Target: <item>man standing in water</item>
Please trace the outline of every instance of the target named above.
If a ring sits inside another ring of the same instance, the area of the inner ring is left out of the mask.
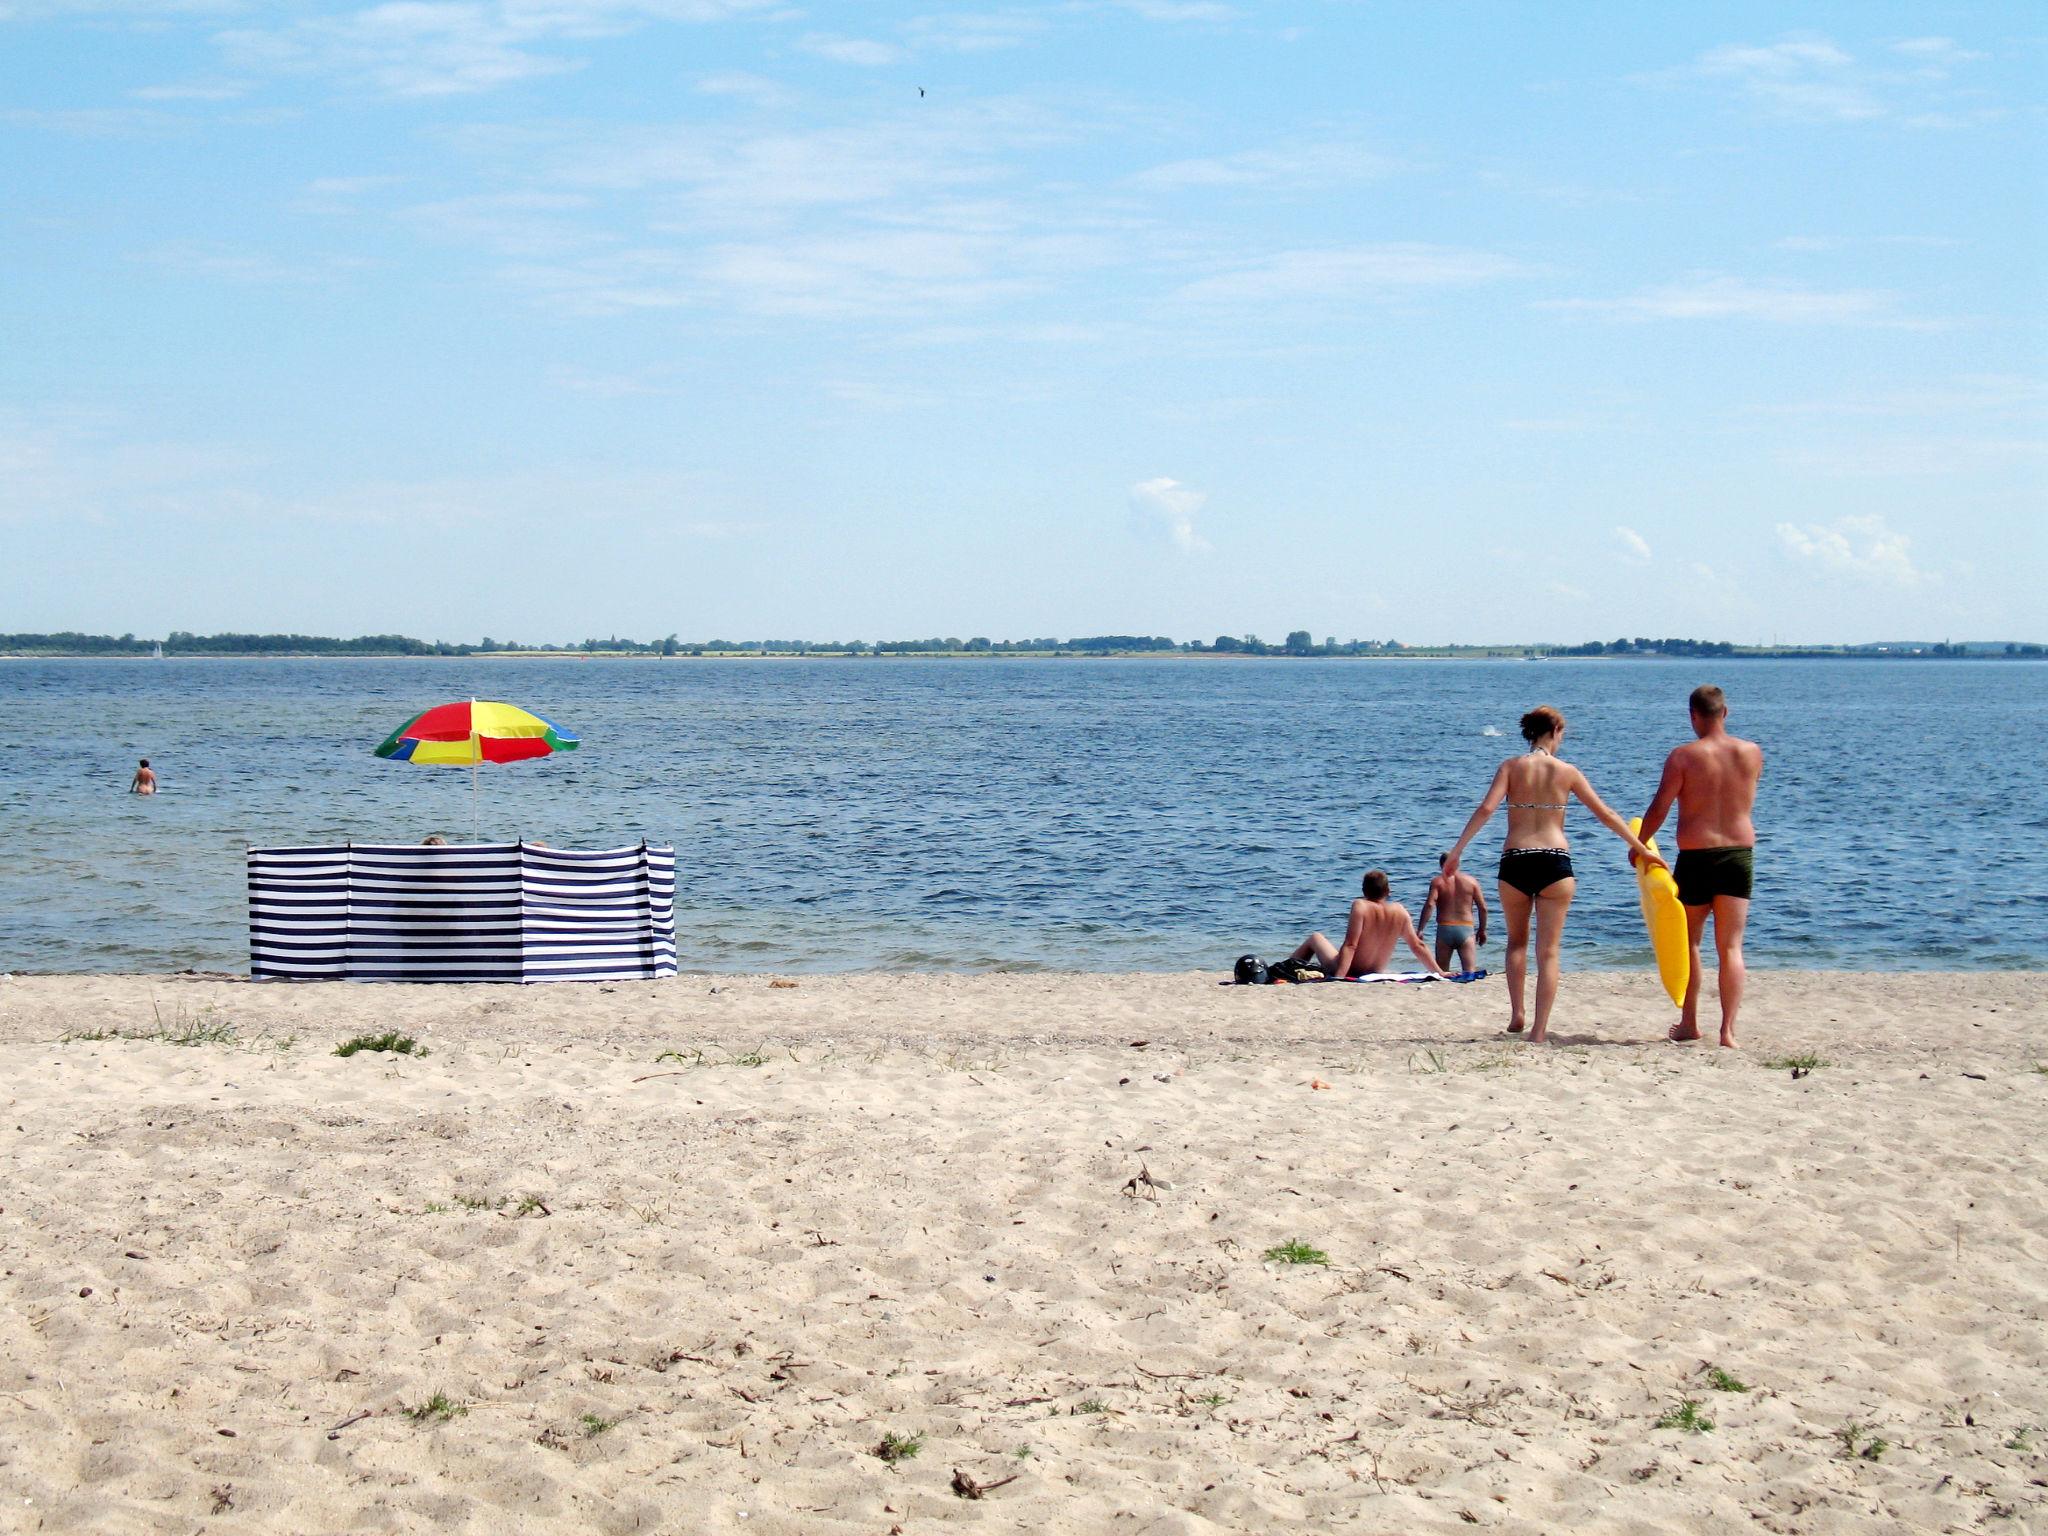
[[[1456,873],[1441,873],[1433,879],[1416,926],[1426,932],[1433,910],[1437,919],[1435,954],[1438,965],[1448,969],[1453,955],[1457,955],[1460,971],[1467,974],[1478,969],[1477,947],[1485,943],[1487,910],[1479,880],[1461,871]],[[1440,871],[1446,863],[1449,855],[1439,854]]]
[[[1701,989],[1700,946],[1706,923],[1712,917],[1717,952],[1721,1047],[1735,1047],[1735,1027],[1746,978],[1742,946],[1752,891],[1755,832],[1752,814],[1764,757],[1758,744],[1730,735],[1726,729],[1727,703],[1720,687],[1706,685],[1694,689],[1689,699],[1691,725],[1697,739],[1670,752],[1659,785],[1642,819],[1640,836],[1645,842],[1655,834],[1675,801],[1678,811],[1674,876],[1687,919],[1691,966],[1680,1021],[1668,1034],[1673,1041],[1699,1040],[1698,1008]]]
[[[147,758],[142,758],[131,783],[130,792],[135,794],[152,795],[157,792],[157,780]]]

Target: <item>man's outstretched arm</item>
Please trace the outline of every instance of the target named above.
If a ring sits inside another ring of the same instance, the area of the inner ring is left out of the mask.
[[[1448,974],[1438,965],[1433,955],[1424,946],[1415,924],[1402,907],[1403,937],[1411,950],[1422,963],[1430,974],[1439,977],[1444,977]]]

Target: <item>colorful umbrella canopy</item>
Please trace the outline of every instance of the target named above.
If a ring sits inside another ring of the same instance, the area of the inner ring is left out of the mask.
[[[581,741],[542,718],[516,706],[500,702],[468,700],[448,703],[426,710],[391,735],[373,751],[379,757],[425,764],[471,766],[484,762],[508,762],[576,749]]]
[[[581,739],[564,732],[548,721],[521,708],[503,702],[468,700],[439,705],[418,715],[373,750],[381,758],[435,765],[467,766],[471,768],[473,835],[480,837],[476,774],[478,764],[510,762],[578,748]]]

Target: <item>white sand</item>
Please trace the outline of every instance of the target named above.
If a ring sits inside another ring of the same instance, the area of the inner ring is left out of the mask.
[[[1502,1041],[1500,987],[1219,989],[1206,977],[703,979],[611,988],[263,986],[161,978],[26,978],[0,983],[0,1531],[920,1533],[946,1525],[1050,1533],[1324,1530],[1594,1532],[2048,1531],[2048,1085],[2043,976],[1756,975],[1743,1053],[1650,1043],[1669,1015],[1648,977],[1569,975],[1549,1049]],[[231,1025],[235,1043],[67,1042],[81,1029],[151,1030]],[[392,1027],[419,1036],[427,1058],[329,1054],[345,1035]],[[892,1467],[870,1453],[885,1433],[923,1436],[921,1453]],[[1263,1261],[1290,1238],[1327,1251],[1328,1267]],[[466,1411],[441,1424],[402,1415],[440,1391]],[[1809,1049],[1830,1063],[1798,1080],[1764,1060]],[[1007,1485],[974,1502],[949,1491],[953,1470]],[[1690,1397],[1712,1432],[1654,1427]],[[1888,1443],[1877,1460],[1845,1453],[1848,1427]],[[1713,1391],[1709,1365],[1751,1388]]]

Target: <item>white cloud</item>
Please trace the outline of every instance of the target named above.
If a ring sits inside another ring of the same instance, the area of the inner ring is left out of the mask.
[[[1875,584],[1914,588],[1931,579],[1912,562],[1909,537],[1890,529],[1882,516],[1850,516],[1825,524],[1796,525],[1782,522],[1775,526],[1782,547],[1793,557],[1823,569]]]
[[[352,12],[303,18],[283,26],[228,29],[215,38],[235,67],[253,70],[338,75],[392,96],[430,98],[475,94],[583,67],[581,60],[540,50],[546,43],[624,35],[652,22],[711,22],[762,7],[769,0],[386,0]]]
[[[912,47],[938,52],[971,53],[992,51],[1025,45],[1045,32],[1049,25],[1044,15],[1017,9],[985,12],[961,12],[936,14],[913,18],[902,30]]]
[[[1165,23],[1216,23],[1234,20],[1240,14],[1236,8],[1209,0],[1113,0],[1117,7],[1149,21]]]
[[[1144,188],[1174,191],[1192,188],[1255,188],[1265,190],[1310,190],[1385,176],[1398,168],[1396,162],[1355,143],[1338,141],[1238,152],[1220,156],[1185,159],[1155,166],[1134,175],[1131,182]]]
[[[1196,280],[1179,289],[1178,298],[1209,302],[1282,301],[1486,283],[1514,275],[1522,269],[1514,260],[1488,252],[1413,243],[1393,243],[1282,252],[1242,263],[1230,270]]]
[[[138,88],[127,93],[134,99],[145,101],[182,101],[213,102],[237,99],[248,94],[251,87],[247,82],[227,81],[196,81],[181,83],[172,83]]]
[[[1911,61],[1923,70],[1944,75],[1954,66],[1986,59],[1988,54],[1963,48],[1952,39],[1942,36],[1928,36],[1900,40],[1890,45],[1890,51]]]
[[[557,192],[522,190],[474,195],[407,208],[402,216],[410,225],[436,238],[486,247],[498,255],[512,257],[550,257],[583,250],[601,242],[600,236],[572,219],[592,204],[587,196]]]
[[[1626,526],[1615,526],[1614,533],[1628,560],[1635,564],[1648,564],[1652,558],[1651,548],[1647,541],[1635,530]]]
[[[2012,374],[1975,374],[1904,388],[1853,391],[1839,395],[1753,408],[1761,414],[1801,417],[1938,417],[1960,415],[1980,415],[2016,421],[2038,419],[2048,407],[2048,379]]]
[[[294,285],[331,283],[369,268],[374,264],[362,258],[327,255],[290,257],[205,243],[188,243],[162,246],[134,253],[130,259],[189,276],[253,285]]]
[[[1922,330],[1945,329],[1944,322],[1913,319],[1899,312],[1899,295],[1885,290],[1818,290],[1787,284],[1757,284],[1736,277],[1706,275],[1615,299],[1577,299],[1542,301],[1538,308],[1596,313],[1627,320],[1747,320],[1796,325],[1859,325]]]
[[[1826,40],[1782,42],[1765,46],[1732,45],[1711,49],[1695,62],[1700,74],[1734,81],[1755,99],[1791,116],[1855,122],[1885,116],[1886,107],[1874,94],[1849,73],[1852,57]]]
[[[1885,120],[1916,128],[1967,127],[2000,115],[1998,110],[1967,99],[1960,110],[1946,109],[1958,94],[1946,88],[1956,68],[1984,57],[1941,37],[1910,38],[1889,45],[1887,60],[1867,65],[1825,37],[1805,36],[1764,44],[1729,44],[1707,50],[1685,67],[1638,77],[1644,84],[1663,85],[1693,81],[1734,88],[1751,102],[1779,116],[1810,121],[1851,124]]]
[[[779,105],[791,99],[792,93],[784,86],[768,77],[745,71],[725,71],[701,77],[694,86],[698,93],[709,96],[742,99],[761,106]]]
[[[903,50],[896,45],[870,39],[840,37],[826,34],[812,33],[801,37],[795,45],[802,51],[829,61],[860,67],[883,67],[899,62],[903,56]]]
[[[1144,536],[1164,539],[1183,555],[1206,554],[1213,548],[1195,529],[1194,518],[1207,500],[1206,494],[1192,489],[1169,477],[1157,477],[1134,484],[1129,490],[1129,503],[1135,527]]]

